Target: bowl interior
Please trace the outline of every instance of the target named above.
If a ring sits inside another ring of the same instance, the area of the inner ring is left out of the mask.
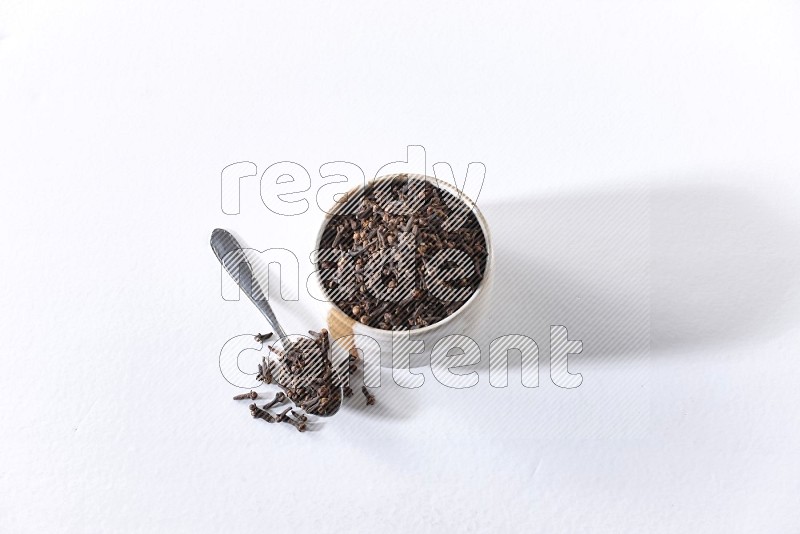
[[[333,217],[340,215],[347,202],[364,189],[382,181],[396,181],[401,179],[426,181],[455,197],[458,201],[475,215],[484,239],[486,251],[486,261],[480,282],[468,299],[455,311],[436,322],[426,326],[421,327],[389,330],[359,323],[349,314],[340,308],[333,300],[329,300],[330,305],[344,318],[348,319],[357,324],[359,329],[368,333],[372,332],[385,334],[394,331],[410,331],[420,334],[436,329],[453,320],[464,312],[484,291],[491,272],[493,261],[493,253],[487,222],[474,201],[461,192],[451,184],[427,175],[398,173],[382,176],[369,181],[363,186],[357,186],[345,193],[327,213],[322,222],[315,241],[315,249],[319,250],[327,226]],[[319,271],[316,270],[317,280],[325,295],[330,299],[330,295],[319,278]]]

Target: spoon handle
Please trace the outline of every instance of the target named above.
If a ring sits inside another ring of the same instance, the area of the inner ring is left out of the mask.
[[[229,232],[223,229],[215,229],[212,233],[210,243],[213,251],[224,268],[265,317],[284,346],[288,343],[285,332],[278,321],[268,301],[256,279],[251,265],[247,260],[242,246],[236,238]]]

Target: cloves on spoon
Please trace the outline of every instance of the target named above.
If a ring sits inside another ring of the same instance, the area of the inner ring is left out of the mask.
[[[223,229],[215,229],[211,234],[210,244],[217,258],[226,271],[239,286],[267,320],[278,338],[285,354],[289,354],[292,350],[294,343],[288,338],[273,311],[256,279],[253,269],[245,255],[244,248],[231,233]],[[324,403],[317,403],[318,412],[310,412],[325,418],[338,412],[342,403],[343,387],[338,385],[338,402],[334,404],[328,402]],[[330,346],[327,337],[327,331],[316,340],[325,352],[329,351]],[[271,418],[269,413],[257,407],[253,415],[263,417],[261,411]]]

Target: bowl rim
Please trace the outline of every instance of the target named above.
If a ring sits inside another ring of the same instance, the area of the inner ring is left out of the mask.
[[[349,197],[377,182],[394,180],[400,177],[405,177],[410,180],[414,179],[429,181],[439,188],[447,191],[457,199],[465,204],[476,216],[485,240],[487,255],[486,264],[481,282],[470,297],[458,310],[439,321],[425,327],[394,330],[385,330],[360,323],[345,312],[331,300],[325,301],[338,313],[348,320],[353,322],[353,328],[357,328],[367,334],[373,332],[380,335],[400,333],[426,334],[442,327],[463,314],[482,294],[486,293],[493,267],[494,260],[493,249],[488,224],[483,214],[478,207],[476,202],[454,186],[435,177],[423,174],[413,173],[394,173],[376,177],[365,181],[363,185],[358,185],[343,193],[343,198],[336,202],[330,210],[325,210],[325,216],[320,225],[314,244],[314,250],[320,250],[320,243],[324,232],[330,219],[338,214],[337,210],[341,208]],[[315,270],[314,275],[317,282],[325,296],[329,296],[319,277],[319,270]]]

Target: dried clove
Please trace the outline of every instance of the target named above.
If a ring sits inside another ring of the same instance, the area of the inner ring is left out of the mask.
[[[366,386],[362,386],[361,390],[366,399],[366,405],[370,406],[375,404],[375,397],[368,390]]]
[[[272,365],[271,361],[267,360],[266,358],[262,358],[262,363],[258,367],[258,372],[256,378],[260,381],[270,385],[273,381],[272,369]]]
[[[276,416],[276,421],[280,422],[287,418],[287,414],[291,411],[292,407],[288,407],[285,409]]]
[[[287,398],[285,392],[277,392],[273,400],[263,406],[262,409],[267,410],[273,407],[277,404],[284,402]]]
[[[273,333],[269,332],[271,333],[264,334],[258,333],[254,338],[256,342],[263,343],[269,339],[273,336]]]
[[[269,412],[260,408],[254,403],[250,405],[250,411],[253,418],[262,419],[270,423],[274,423],[275,419]]]
[[[280,420],[280,421],[288,423],[293,425],[299,432],[303,432],[307,430],[306,422],[302,421],[299,421],[286,417]]]

